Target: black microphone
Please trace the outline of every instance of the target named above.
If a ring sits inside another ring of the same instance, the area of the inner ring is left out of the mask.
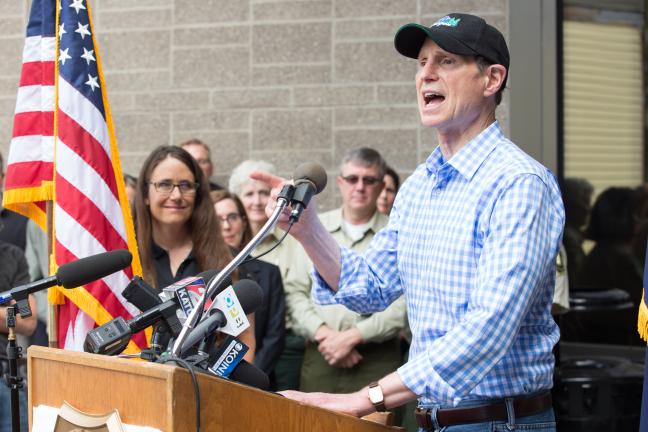
[[[171,300],[173,296],[165,292],[160,293],[139,277],[136,275],[122,293],[125,299],[142,311],[153,309],[164,302],[163,297],[167,300]],[[162,317],[162,321],[155,324],[151,337],[149,349],[153,354],[158,355],[166,348],[173,335],[177,335],[177,329],[181,328],[181,324],[177,316],[167,316]],[[220,270],[209,270],[196,275],[207,283],[217,275]],[[176,297],[179,301],[181,298],[186,300],[189,296],[185,287],[183,291],[182,287],[176,286]],[[228,278],[223,282],[228,285],[232,284]],[[179,294],[181,290],[184,294]],[[218,287],[221,290],[225,288]]]
[[[131,264],[132,254],[127,250],[115,250],[90,256],[62,265],[55,275],[14,288],[8,291],[0,293],[0,305],[15,299],[18,307],[18,312],[23,319],[32,315],[28,303],[28,295],[58,285],[68,288],[74,288],[102,278],[125,268]]]
[[[130,303],[137,307],[141,311],[151,309],[163,302],[154,288],[152,287],[139,276],[135,276],[129,283],[125,289],[122,292],[123,297]]]
[[[181,356],[187,353],[191,347],[200,341],[208,337],[227,323],[227,311],[224,312],[214,308],[209,311],[209,316],[202,321],[189,333],[182,346],[180,352]],[[263,302],[263,293],[259,284],[252,280],[248,279],[242,279],[234,284],[233,289],[246,315],[255,312]]]
[[[270,381],[268,375],[260,369],[244,360],[241,360],[231,373],[229,377],[230,380],[262,390],[268,390],[270,387]]]
[[[236,338],[229,336],[222,341],[218,347],[214,347],[209,354],[203,353],[188,357],[186,360],[216,376],[234,381],[263,390],[268,390],[270,386],[269,378],[266,373],[243,359],[248,349],[246,345]]]
[[[289,219],[291,223],[297,222],[301,214],[308,204],[313,195],[320,193],[326,187],[327,181],[327,175],[324,169],[321,165],[313,163],[305,163],[298,166],[295,171],[293,177],[295,184],[295,189],[291,201],[292,210]]]
[[[137,316],[127,321],[122,317],[118,317],[88,332],[84,344],[84,351],[97,354],[114,355],[121,353],[127,346],[133,334],[143,330],[148,327],[162,321],[166,323],[172,335],[177,336],[181,329],[181,324],[177,318],[176,311],[180,305],[180,297],[174,296]],[[247,284],[243,284],[243,292],[239,293],[237,286],[234,287],[235,295],[245,299],[251,295],[246,288]],[[197,278],[187,278],[185,285],[194,283]],[[251,301],[245,300],[247,306],[257,308]],[[177,288],[182,288],[176,283]],[[249,313],[245,308],[245,313]]]

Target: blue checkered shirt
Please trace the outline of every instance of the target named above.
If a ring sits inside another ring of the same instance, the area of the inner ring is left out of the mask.
[[[517,396],[551,388],[554,363],[552,348],[559,338],[559,331],[550,313],[555,276],[555,262],[564,223],[564,209],[557,184],[551,172],[523,152],[503,135],[498,123],[494,122],[447,161],[438,147],[403,185],[397,196],[388,225],[376,235],[369,249],[362,256],[341,247],[340,289],[335,295],[317,273],[313,297],[320,304],[340,303],[359,313],[380,311],[404,293],[413,337],[409,361],[397,370],[400,378],[423,402],[454,406],[461,401]]]

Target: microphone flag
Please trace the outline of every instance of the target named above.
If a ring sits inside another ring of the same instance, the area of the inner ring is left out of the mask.
[[[219,329],[220,332],[233,336],[237,336],[250,326],[249,322],[242,306],[232,287],[230,286],[217,295],[212,306],[222,311],[227,319],[227,324]]]

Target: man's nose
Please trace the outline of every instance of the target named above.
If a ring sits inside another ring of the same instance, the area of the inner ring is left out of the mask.
[[[420,78],[426,81],[434,81],[438,79],[437,69],[433,62],[428,62],[423,66],[419,68],[419,74]]]

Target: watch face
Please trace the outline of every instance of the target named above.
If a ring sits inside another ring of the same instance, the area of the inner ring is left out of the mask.
[[[383,396],[381,388],[378,386],[374,387],[370,387],[369,390],[369,398],[371,402],[375,404],[383,402]]]

